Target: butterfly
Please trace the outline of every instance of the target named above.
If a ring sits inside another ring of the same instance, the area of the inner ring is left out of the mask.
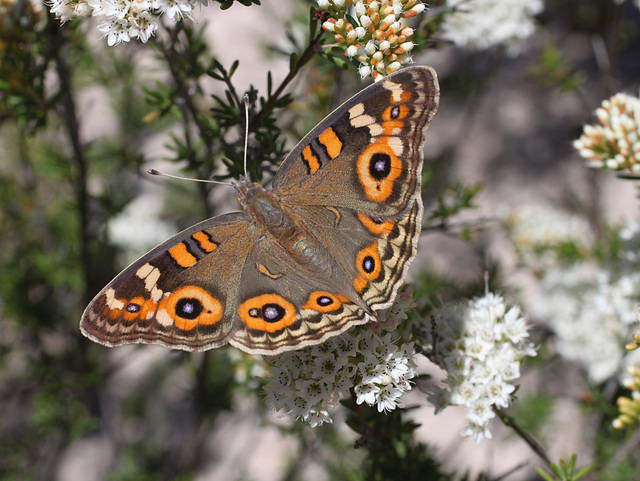
[[[145,343],[192,351],[201,351],[229,344],[252,354],[276,354],[317,344],[352,327],[375,319],[375,311],[390,307],[416,253],[422,218],[421,181],[423,159],[422,148],[424,132],[435,113],[440,99],[436,71],[426,66],[412,66],[389,75],[349,99],[311,130],[285,158],[268,188],[244,178],[233,182],[242,211],[213,217],[188,228],[145,254],[114,278],[87,306],[80,323],[81,332],[93,341],[109,347],[132,343]]]

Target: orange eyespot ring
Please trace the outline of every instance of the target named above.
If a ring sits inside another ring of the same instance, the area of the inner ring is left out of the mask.
[[[354,287],[358,292],[362,292],[369,282],[378,279],[381,273],[382,265],[378,251],[378,243],[374,241],[374,243],[360,251],[357,256],[356,262],[356,266],[360,274],[354,281]]]
[[[390,106],[383,112],[382,117],[383,122],[396,121],[402,120],[408,116],[410,112],[410,108],[405,105],[394,104]]]
[[[341,308],[343,302],[349,300],[343,296],[337,296],[325,291],[313,291],[310,295],[306,303],[303,308],[325,313],[335,311]]]
[[[371,233],[379,235],[383,234],[387,234],[391,232],[395,224],[393,221],[389,220],[382,222],[376,222],[370,217],[362,213],[358,213],[357,216],[360,221]]]
[[[272,333],[276,332],[290,326],[295,322],[297,315],[295,306],[284,298],[276,294],[264,294],[249,299],[240,305],[238,311],[241,320],[246,324],[247,328]]]
[[[373,202],[381,202],[385,201],[392,195],[395,180],[401,175],[403,167],[401,162],[390,145],[381,141],[379,141],[366,148],[359,157],[357,163],[357,172],[359,181],[364,190],[366,197]]]
[[[193,329],[198,325],[212,325],[218,323],[222,319],[224,312],[224,308],[220,300],[212,296],[209,292],[202,288],[197,286],[185,286],[173,292],[165,299],[160,302],[159,310],[164,311],[173,321],[177,328],[187,331]]]

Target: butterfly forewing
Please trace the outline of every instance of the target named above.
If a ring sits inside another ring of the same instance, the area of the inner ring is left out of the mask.
[[[370,86],[343,104],[309,133],[294,149],[283,163],[276,175],[273,184],[275,190],[281,193],[284,201],[296,205],[323,205],[348,208],[380,217],[396,215],[405,210],[420,187],[423,133],[436,111],[439,99],[439,90],[435,72],[429,67],[414,67],[405,69]]]

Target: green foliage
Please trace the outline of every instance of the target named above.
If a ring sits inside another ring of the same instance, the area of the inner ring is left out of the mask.
[[[450,475],[445,474],[439,462],[430,454],[427,446],[415,440],[415,430],[420,426],[413,421],[405,419],[405,414],[411,409],[397,410],[386,413],[379,413],[376,408],[363,405],[357,405],[351,400],[342,403],[348,410],[347,425],[360,436],[354,447],[367,451],[359,478],[354,476],[353,480],[385,481],[389,480],[406,481],[442,481],[451,479]]]
[[[216,2],[220,3],[220,8],[223,10],[229,9],[235,2],[239,3],[244,6],[251,6],[252,4],[259,5],[260,5],[260,0],[213,0]]]
[[[475,208],[474,199],[481,189],[482,185],[478,183],[472,185],[466,186],[459,181],[454,184],[446,187],[445,192],[437,198],[437,205],[432,211],[429,217],[430,220],[437,221],[442,225],[446,225],[448,219],[457,214],[464,209]]]
[[[536,472],[542,477],[544,481],[577,481],[587,475],[592,469],[592,467],[585,467],[574,473],[575,465],[577,457],[574,453],[567,465],[564,460],[560,460],[560,464],[550,463],[551,474],[547,473],[540,468],[536,468]]]
[[[564,92],[570,92],[575,90],[586,81],[586,74],[581,71],[574,71],[570,61],[566,54],[564,53],[551,43],[547,43],[544,49],[539,56],[539,65],[529,70],[529,75],[539,80],[542,86],[546,88],[555,86]]]

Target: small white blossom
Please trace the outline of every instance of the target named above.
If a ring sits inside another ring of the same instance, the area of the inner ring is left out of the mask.
[[[510,238],[522,259],[527,265],[537,271],[541,271],[558,266],[561,260],[559,256],[565,246],[574,246],[578,252],[587,253],[593,244],[593,237],[588,220],[582,216],[541,204],[536,205],[525,205],[509,212],[505,220],[510,232]]]
[[[336,406],[340,398],[348,395],[350,388],[355,392],[357,404],[375,405],[380,412],[389,411],[402,406],[401,396],[412,387],[409,382],[415,375],[415,365],[413,359],[413,344],[393,340],[391,334],[378,335],[365,325],[330,339],[321,345],[266,358],[272,369],[272,376],[265,387],[267,403],[276,409],[281,410],[314,426],[331,421],[328,409]]]
[[[624,345],[631,327],[636,324],[637,307],[640,300],[640,273],[634,272],[615,275],[610,271],[600,266],[584,262],[571,266],[549,271],[540,281],[540,299],[535,303],[533,312],[536,316],[547,320],[557,336],[556,347],[560,354],[567,359],[581,362],[585,367],[588,375],[593,383],[602,383],[619,372],[622,359],[625,354]]]
[[[370,76],[371,74],[371,67],[367,65],[362,65],[358,68],[358,72],[361,78],[363,79]]]
[[[167,18],[172,21],[179,21],[186,17],[190,18],[194,2],[206,4],[206,0],[49,0],[49,9],[56,17],[63,22],[75,17],[81,17],[90,15],[102,20],[97,29],[106,37],[108,46],[115,46],[122,42],[128,42],[133,38],[146,43],[156,32],[163,18]]]
[[[158,28],[158,24],[153,16],[146,11],[139,16],[137,18],[134,26],[131,27],[130,33],[132,37],[136,37],[140,39],[145,44],[149,39],[155,32]]]
[[[495,416],[493,406],[504,408],[510,404],[511,395],[515,389],[513,382],[519,378],[521,361],[527,356],[536,356],[535,348],[527,339],[526,322],[517,306],[508,309],[502,297],[492,293],[472,301],[467,307],[456,305],[440,309],[435,316],[437,324],[437,340],[431,339],[431,328],[423,329],[427,342],[435,346],[434,358],[447,374],[443,386],[436,386],[428,398],[438,412],[448,405],[467,406],[467,425],[461,433],[464,437],[472,437],[477,441],[490,437],[489,422]],[[517,336],[507,336],[505,332],[517,332]]]
[[[462,47],[481,50],[497,45],[504,45],[510,55],[517,55],[521,50],[524,43],[535,31],[535,23],[534,16],[542,12],[544,6],[542,0],[479,0],[465,1],[459,0],[452,5],[459,6],[458,10],[454,13],[445,17],[443,28],[445,36],[456,44]]]
[[[115,18],[112,21],[101,24],[97,27],[100,32],[102,32],[107,39],[108,46],[112,46],[120,44],[122,42],[130,42],[129,29],[129,25],[126,21]]]

